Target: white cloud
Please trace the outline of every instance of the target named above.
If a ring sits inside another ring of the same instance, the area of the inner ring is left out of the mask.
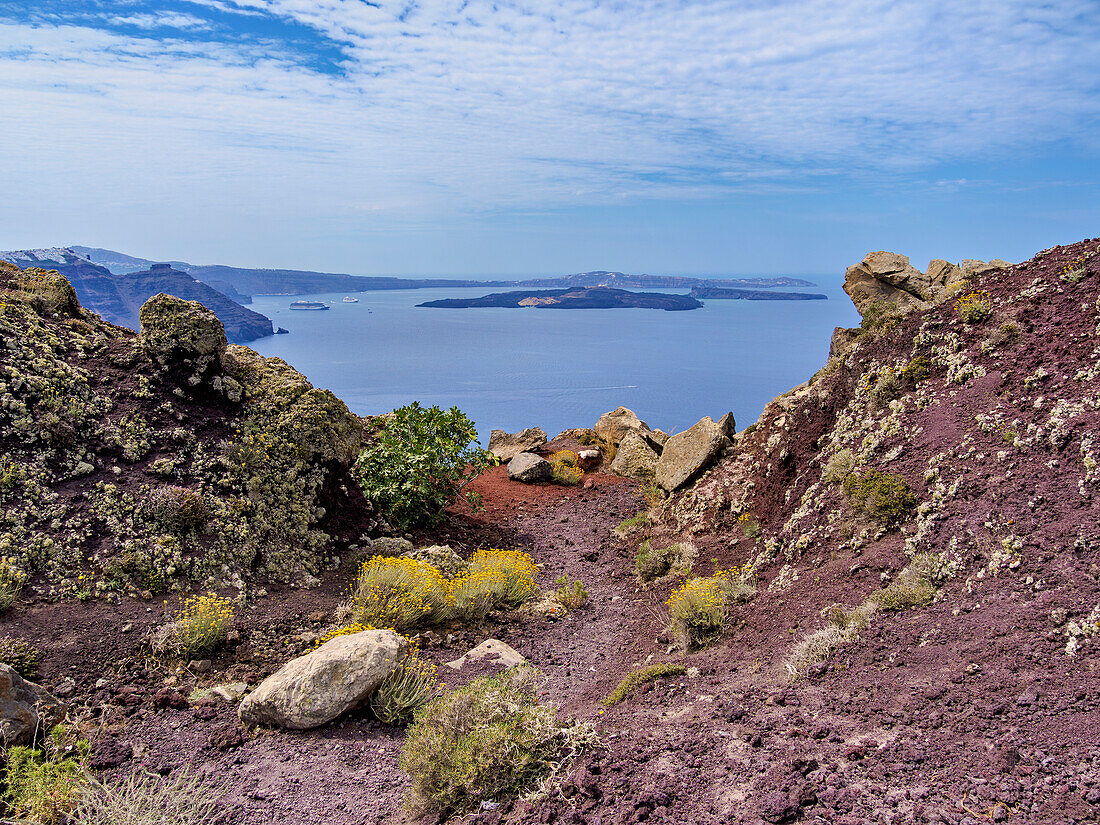
[[[10,191],[45,182],[126,210],[176,198],[223,214],[247,200],[253,215],[292,221],[297,213],[351,222],[361,215],[404,217],[580,203],[618,203],[650,198],[698,199],[734,192],[805,190],[840,176],[905,178],[942,163],[1037,153],[1054,141],[1096,153],[1100,38],[1093,0],[1068,0],[1043,8],[1024,0],[939,3],[922,0],[797,0],[779,3],[724,0],[602,2],[598,0],[381,0],[377,6],[353,0],[192,0],[173,26],[190,29],[185,37],[163,40],[114,34],[88,26],[0,24],[0,104],[5,114],[0,165]],[[340,75],[319,73],[302,56],[265,41],[206,41],[200,27],[203,7],[295,21],[338,43],[344,54]],[[141,27],[151,16],[137,12],[126,20]]]
[[[204,29],[209,28],[208,21],[190,14],[172,12],[170,13],[144,13],[125,16],[117,15],[106,18],[109,23],[115,26],[132,26],[143,29],[173,28],[183,30]]]

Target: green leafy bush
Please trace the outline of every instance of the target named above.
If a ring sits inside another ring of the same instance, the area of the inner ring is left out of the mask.
[[[911,511],[917,502],[904,479],[897,475],[874,470],[868,470],[860,473],[852,473],[844,479],[843,490],[852,506],[861,511],[870,518],[888,527],[898,525]]]
[[[863,332],[888,332],[896,327],[902,316],[896,304],[890,301],[881,300],[873,302],[863,308],[860,327]]]
[[[520,666],[493,677],[482,677],[461,688],[436,698],[416,713],[412,724],[408,729],[400,766],[412,778],[411,799],[412,807],[444,817],[474,808],[481,800],[497,800],[523,791],[549,775],[567,753],[578,749],[592,737],[588,726],[562,724],[554,707],[539,702],[535,669]]]
[[[447,506],[454,502],[471,479],[495,462],[493,455],[477,445],[475,424],[455,406],[446,412],[434,406],[425,408],[414,402],[384,418],[372,434],[355,467],[355,473],[365,497],[377,507],[393,525],[402,530],[437,520]],[[480,502],[474,493],[465,495],[472,507]]]
[[[603,700],[604,706],[610,707],[624,700],[637,688],[642,685],[660,678],[682,675],[687,671],[683,665],[665,664],[654,664],[634,670],[625,676],[611,694]]]

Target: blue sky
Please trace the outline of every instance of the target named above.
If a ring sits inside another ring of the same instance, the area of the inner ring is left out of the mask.
[[[372,273],[553,273],[595,269],[673,273],[837,273],[875,248],[905,252],[921,267],[930,257],[1022,259],[1045,247],[1100,234],[1100,4],[1097,0],[936,2],[927,0],[630,0],[172,0],[0,0],[0,179],[0,249],[86,243],[153,258]]]

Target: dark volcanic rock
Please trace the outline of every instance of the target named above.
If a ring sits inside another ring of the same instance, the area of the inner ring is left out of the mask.
[[[442,308],[478,308],[487,307],[524,308],[528,307],[568,309],[645,308],[672,311],[690,310],[702,307],[701,303],[690,297],[660,293],[639,293],[603,287],[585,287],[587,288],[552,290],[524,290],[486,295],[479,298],[461,299],[444,299],[422,303],[419,307]]]

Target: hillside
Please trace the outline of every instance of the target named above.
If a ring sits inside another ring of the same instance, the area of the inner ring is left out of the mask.
[[[0,265],[0,326],[9,347],[0,352],[2,546],[31,577],[20,601],[0,616],[0,632],[41,649],[38,681],[59,693],[91,744],[95,771],[195,769],[219,781],[220,804],[233,824],[431,822],[400,807],[411,782],[398,766],[408,733],[360,708],[308,731],[240,724],[237,700],[348,621],[348,590],[364,557],[376,552],[461,566],[488,546],[525,551],[537,562],[540,593],[521,607],[414,629],[420,655],[439,666],[449,691],[501,666],[465,656],[487,638],[508,644],[543,673],[537,696],[595,731],[574,753],[555,751],[557,778],[524,799],[493,792],[452,822],[540,823],[1076,823],[1100,821],[1100,527],[1097,435],[1100,423],[1100,238],[1041,252],[1022,264],[935,261],[922,273],[901,256],[877,251],[847,270],[844,288],[862,314],[861,328],[836,330],[827,364],[738,433],[728,415],[667,437],[621,408],[584,428],[525,443],[541,455],[596,448],[602,461],[576,486],[519,483],[497,466],[472,482],[484,509],[455,504],[441,525],[417,528],[405,544],[363,500],[348,471],[365,438],[361,421],[280,361],[225,343],[216,320],[199,306],[161,298],[143,307],[141,335],[109,326],[85,311],[59,275]],[[201,660],[158,658],[149,643],[193,586],[232,595],[237,617],[225,643]],[[692,623],[669,626],[689,581],[707,589]],[[567,608],[553,596],[559,575],[584,582],[588,603]],[[625,675],[651,664],[675,667],[606,702]],[[613,474],[652,475],[659,487]],[[670,562],[650,577],[655,558]]]
[[[138,311],[143,303],[157,293],[166,293],[188,300],[198,301],[212,310],[222,323],[230,342],[243,343],[274,334],[270,319],[243,306],[210,286],[167,264],[152,264],[146,269],[128,271],[124,274],[116,274],[69,249],[50,249],[0,253],[0,258],[21,267],[41,267],[58,271],[68,279],[84,307],[100,314],[107,321],[136,330],[138,326]]]

